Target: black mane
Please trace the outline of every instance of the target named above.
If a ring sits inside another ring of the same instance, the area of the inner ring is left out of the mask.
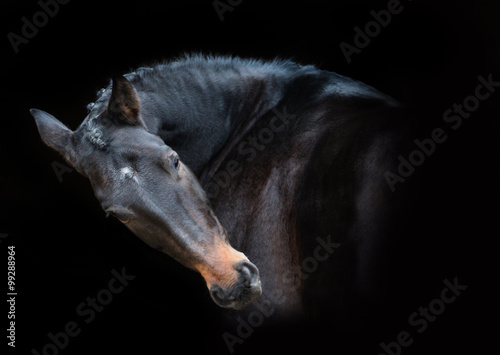
[[[303,66],[286,59],[275,59],[271,61],[267,61],[256,59],[246,59],[238,57],[224,56],[207,56],[199,54],[191,55],[187,55],[172,61],[163,61],[147,67],[140,67],[133,71],[124,75],[134,86],[138,91],[146,89],[150,89],[165,79],[173,84],[177,83],[181,84],[175,87],[179,90],[184,89],[189,89],[190,84],[202,84],[207,85],[207,79],[220,78],[221,76],[238,75],[242,77],[251,73],[256,76],[264,76],[281,72],[284,74],[291,74]],[[96,117],[104,111],[108,103],[111,91],[111,79],[108,86],[97,91],[97,101],[87,104],[88,117],[83,123],[90,119]],[[176,92],[166,92],[165,95],[176,96]],[[189,92],[182,91],[181,96]],[[312,65],[307,68],[315,69]],[[217,89],[217,84],[212,87]]]
[[[237,131],[245,131],[242,126],[249,128],[264,115],[274,109],[284,110],[284,106],[297,112],[306,112],[308,106],[326,97],[338,96],[366,98],[370,101],[391,103],[392,99],[368,86],[333,73],[322,71],[311,65],[302,66],[289,60],[277,59],[270,61],[224,56],[186,55],[176,60],[163,62],[147,67],[141,67],[123,76],[136,88],[141,104],[141,114],[149,132],[157,135],[177,152],[190,168],[199,176],[215,154],[219,153]],[[106,123],[102,118],[108,104],[111,92],[111,83],[105,88],[100,90],[96,101],[88,105],[89,112],[79,129],[81,136],[90,142],[96,149],[106,149],[108,142]]]
[[[237,120],[243,107],[246,111],[246,115],[258,107],[253,107],[244,101],[252,100],[256,104],[259,99],[272,100],[272,94],[278,96],[283,90],[284,84],[298,72],[318,70],[312,66],[302,66],[289,60],[277,59],[270,61],[236,58],[225,56],[186,55],[176,60],[161,62],[148,67],[141,67],[125,75],[137,91],[141,100],[141,109],[149,110],[152,117],[159,112],[158,103],[165,104],[168,108],[168,112],[162,111],[161,115],[164,120],[158,127],[158,122],[146,121],[146,125],[151,132],[159,135],[163,139],[183,148],[183,142],[176,140],[200,129],[212,131],[208,136],[216,140],[213,144],[215,150],[221,149],[224,139],[215,137],[216,133],[229,128],[229,120]],[[105,122],[102,117],[107,107],[111,92],[111,80],[107,87],[98,91],[96,101],[87,105],[88,115],[77,130],[81,138],[85,139],[98,149],[105,150],[109,141]],[[263,82],[267,82],[267,88],[264,87]],[[268,95],[263,95],[264,89]],[[266,102],[258,104],[263,106]]]

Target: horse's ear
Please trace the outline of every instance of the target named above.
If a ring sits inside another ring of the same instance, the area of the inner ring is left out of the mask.
[[[140,117],[140,101],[136,91],[132,84],[123,76],[115,76],[112,80],[112,91],[107,109],[108,114],[113,120],[131,125],[144,125]]]
[[[36,109],[29,109],[36,122],[42,140],[49,146],[63,155],[68,162],[74,164],[74,149],[72,141],[73,132],[53,116],[46,112]]]

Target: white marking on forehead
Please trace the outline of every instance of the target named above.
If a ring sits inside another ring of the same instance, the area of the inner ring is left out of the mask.
[[[134,174],[133,173],[132,169],[128,167],[123,167],[125,168],[120,169],[121,174],[125,177],[132,177],[130,176]]]
[[[129,167],[125,167],[120,169],[121,178],[126,179],[134,179],[134,181],[138,182],[137,178],[135,175],[134,171]]]

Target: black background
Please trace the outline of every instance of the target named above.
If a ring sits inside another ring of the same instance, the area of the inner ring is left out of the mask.
[[[363,81],[400,100],[414,111],[419,125],[414,138],[428,138],[432,129],[443,126],[449,137],[408,180],[419,188],[392,250],[386,295],[368,328],[346,338],[326,323],[309,329],[292,326],[266,330],[258,328],[244,344],[235,346],[239,352],[294,349],[298,352],[349,353],[361,343],[369,354],[382,353],[378,343],[394,341],[400,331],[410,331],[414,340],[401,354],[483,353],[496,340],[498,312],[497,269],[499,167],[498,91],[482,103],[455,132],[441,120],[445,111],[474,93],[480,75],[500,80],[500,3],[493,1],[401,1],[405,9],[348,64],[338,45],[343,41],[353,44],[354,26],[362,27],[372,19],[369,11],[385,9],[388,1],[244,1],[220,19],[210,1],[70,1],[26,44],[21,44],[16,55],[7,37],[8,32],[21,33],[23,15],[30,19],[40,8],[36,1],[1,1],[2,66],[1,77],[0,233],[7,238],[0,239],[4,272],[0,283],[6,285],[7,245],[16,245],[17,256],[16,351],[20,354],[31,354],[32,347],[40,352],[49,341],[47,334],[61,332],[67,323],[74,320],[82,330],[60,354],[100,354],[130,352],[149,354],[187,352],[228,354],[221,333],[236,330],[218,328],[219,309],[211,302],[202,278],[146,246],[116,221],[106,219],[87,181],[75,171],[63,173],[61,183],[53,170],[53,162],[64,163],[61,157],[43,145],[28,110],[32,106],[50,112],[74,130],[85,116],[86,106],[114,73],[124,73],[138,66],[192,52],[223,54],[262,58],[290,58]],[[440,295],[444,280],[456,278],[469,287],[420,335],[408,324],[408,316]],[[108,286],[112,270],[123,270],[136,277],[89,325],[75,312],[78,305]],[[1,348],[6,349],[7,313],[2,315]]]

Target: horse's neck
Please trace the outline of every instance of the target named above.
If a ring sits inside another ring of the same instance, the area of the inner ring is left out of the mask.
[[[181,79],[173,83],[165,83],[165,97],[144,100],[143,109],[150,112],[143,115],[146,124],[151,132],[160,136],[165,143],[177,151],[182,160],[199,177],[215,158],[220,155],[229,142],[237,141],[237,136],[243,134],[263,115],[274,107],[283,96],[288,76],[284,71],[272,74],[259,72],[258,68],[254,71],[250,70],[227,73],[210,73],[197,82],[190,81],[186,86]]]

